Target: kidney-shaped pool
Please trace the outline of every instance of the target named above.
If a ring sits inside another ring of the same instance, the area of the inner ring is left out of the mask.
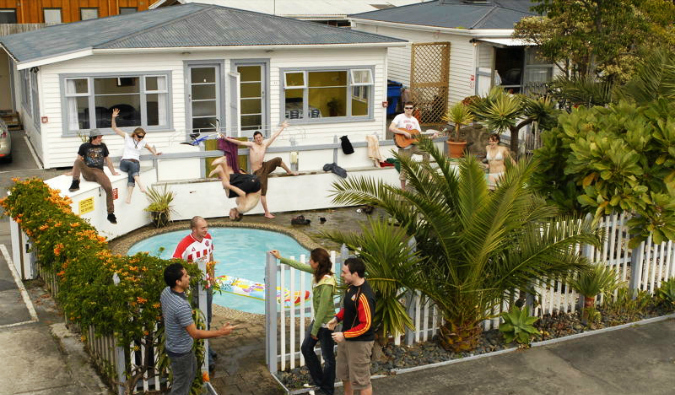
[[[301,253],[308,256],[309,252],[293,238],[287,235],[272,231],[239,227],[233,228],[208,228],[214,243],[214,258],[217,263],[215,269],[217,278],[229,280],[225,282],[234,286],[223,286],[224,293],[214,295],[214,303],[225,307],[257,314],[264,314],[264,301],[259,298],[260,292],[248,293],[259,284],[264,284],[266,251],[277,249],[285,257],[294,257],[299,260]],[[171,259],[176,246],[185,235],[189,234],[190,230],[183,230],[155,235],[134,244],[128,251],[128,255],[133,255],[139,252],[147,252],[151,255],[166,259]]]

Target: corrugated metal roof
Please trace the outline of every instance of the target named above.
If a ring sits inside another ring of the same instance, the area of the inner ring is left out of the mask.
[[[0,38],[0,43],[20,62],[42,59],[88,49],[153,48],[266,45],[302,45],[391,43],[404,41],[395,38],[327,26],[319,24],[212,5],[186,4],[124,15],[53,26],[38,31],[12,35]]]
[[[495,0],[485,3],[470,4],[462,0],[443,0],[381,10],[349,15],[354,18],[405,24],[450,28],[481,29],[513,29],[515,23],[524,17],[531,16],[537,14],[529,10],[533,4],[528,0]]]
[[[315,19],[344,19],[348,14],[367,12],[380,9],[430,1],[431,0],[178,0],[183,4],[199,2],[198,3],[212,4],[287,17]],[[175,1],[157,1],[150,6],[151,8],[162,7],[166,4],[171,4]]]

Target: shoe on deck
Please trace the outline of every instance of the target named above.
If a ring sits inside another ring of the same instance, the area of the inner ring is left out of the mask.
[[[75,180],[76,179],[72,180],[71,186],[69,187],[69,191],[72,192],[79,190],[80,188],[79,183],[80,185],[80,181],[79,179]]]
[[[107,217],[107,220],[112,223],[115,224],[117,224],[117,220],[115,214],[113,213],[109,213]]]

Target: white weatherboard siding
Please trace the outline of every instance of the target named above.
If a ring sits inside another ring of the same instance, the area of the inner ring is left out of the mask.
[[[471,36],[463,36],[437,32],[429,32],[399,28],[371,25],[363,21],[359,21],[354,28],[356,30],[388,36],[407,40],[414,43],[450,42],[449,102],[450,105],[467,97],[474,94],[474,88],[471,83],[470,76],[475,74],[475,63],[474,46],[470,42]],[[390,48],[388,60],[388,78],[402,83],[406,86],[410,86],[411,54],[411,45],[404,48]]]
[[[170,150],[186,139],[186,107],[184,66],[187,61],[225,61],[225,77],[230,69],[232,61],[239,59],[257,59],[270,61],[268,96],[270,105],[270,119],[273,130],[281,123],[280,98],[282,86],[280,68],[306,68],[355,67],[374,68],[373,120],[291,125],[283,134],[277,145],[288,145],[288,139],[293,136],[300,145],[332,143],[335,136],[349,135],[352,141],[364,141],[366,135],[376,133],[384,134],[386,126],[386,110],[381,103],[386,100],[386,48],[318,48],[310,50],[238,51],[215,51],[211,53],[177,54],[138,54],[98,55],[40,67],[41,114],[49,117],[49,122],[42,125],[42,133],[33,136],[42,141],[34,143],[46,168],[71,166],[81,141],[78,136],[63,136],[63,117],[62,88],[60,84],[60,74],[73,74],[154,72],[171,73],[171,82],[172,130],[162,131],[152,131],[148,134],[149,142],[161,151]],[[113,156],[120,156],[124,139],[112,134],[103,138]]]

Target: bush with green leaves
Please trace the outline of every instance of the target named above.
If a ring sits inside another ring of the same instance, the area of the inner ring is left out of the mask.
[[[675,240],[675,103],[664,98],[640,107],[624,101],[606,107],[580,108],[560,116],[558,126],[543,135],[543,147],[534,152],[539,169],[533,175],[531,185],[538,192],[543,194],[568,212],[594,214],[596,220],[608,214],[622,212],[634,213],[633,218],[628,223],[631,235],[629,247],[633,248],[651,235],[654,242],[658,244],[667,240]]]
[[[524,345],[530,344],[533,337],[539,334],[539,331],[532,325],[540,318],[536,317],[530,316],[528,307],[526,306],[522,309],[521,309],[514,305],[509,312],[502,313],[501,317],[504,322],[500,324],[499,329],[503,336],[506,343],[510,343],[514,341]]]

